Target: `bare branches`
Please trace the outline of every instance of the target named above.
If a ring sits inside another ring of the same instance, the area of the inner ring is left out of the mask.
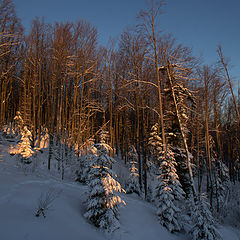
[[[38,205],[36,214],[35,215],[36,217],[40,217],[38,216],[43,215],[44,219],[46,216],[46,211],[50,209],[51,208],[54,201],[59,197],[62,192],[62,190],[57,191],[56,189],[50,188],[49,189],[47,192],[41,194],[37,201],[37,205]]]
[[[237,105],[234,93],[233,92],[232,84],[231,81],[228,70],[227,65],[224,58],[222,51],[222,47],[220,46],[219,46],[217,52],[219,56],[220,61],[223,66],[226,73],[226,75],[228,83],[231,93],[232,96],[235,109],[238,119],[239,123],[240,121],[240,115]]]

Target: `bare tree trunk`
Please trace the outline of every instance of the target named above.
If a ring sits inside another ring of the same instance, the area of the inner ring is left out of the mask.
[[[49,171],[51,167],[51,163],[53,152],[53,136],[50,132],[49,135],[49,139],[50,137],[49,142],[49,146],[48,161],[48,169]]]
[[[208,82],[209,80],[207,74],[208,74],[207,69],[204,69],[204,106],[205,124],[205,145],[208,162],[208,190],[210,190],[210,203],[211,207],[212,207],[213,189],[212,171],[211,166],[211,160],[210,147],[209,128],[209,115],[208,104],[209,96],[208,89],[209,87]],[[209,188],[210,186],[210,189]]]
[[[183,128],[179,111],[178,106],[177,100],[175,94],[175,90],[173,85],[171,69],[171,65],[169,61],[167,68],[168,76],[171,88],[171,90],[173,98],[175,108],[177,116],[177,118],[180,129],[183,142],[187,157],[187,164],[190,177],[190,179],[192,190],[193,196],[195,199],[196,195],[196,191],[194,183],[193,174],[191,165],[191,161],[190,154],[187,143],[187,139],[184,132]]]
[[[217,51],[221,62],[225,70],[227,78],[228,83],[231,93],[232,96],[235,109],[238,119],[238,120],[240,124],[240,116],[236,101],[235,96],[233,92],[231,80],[229,74],[227,67],[227,65],[224,59],[224,57],[222,52],[222,48],[223,47],[219,46]]]

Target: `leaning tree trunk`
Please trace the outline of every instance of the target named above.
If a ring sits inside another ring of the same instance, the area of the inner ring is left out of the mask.
[[[195,199],[196,195],[196,191],[194,183],[193,174],[191,164],[190,154],[187,143],[187,139],[183,129],[183,125],[182,124],[180,115],[178,107],[177,101],[173,84],[172,79],[171,73],[170,64],[168,64],[167,69],[172,94],[175,108],[177,116],[177,120],[179,125],[182,138],[183,142],[187,157],[187,165],[189,173],[190,178],[190,182],[192,189],[193,196]]]

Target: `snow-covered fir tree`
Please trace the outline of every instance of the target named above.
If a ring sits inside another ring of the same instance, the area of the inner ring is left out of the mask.
[[[175,161],[176,159],[177,164],[176,168],[178,176],[179,176],[179,180],[185,193],[188,199],[192,197],[192,188],[190,180],[189,171],[187,166],[187,162],[186,160],[187,158],[185,149],[180,147],[172,147],[172,152],[173,150]],[[192,170],[194,173],[195,165],[196,164],[190,163]],[[193,158],[191,154],[189,153],[191,159]]]
[[[217,240],[221,239],[221,237],[216,228],[212,214],[209,209],[209,205],[207,201],[207,197],[203,194],[198,197],[198,198],[194,205],[192,211],[191,209],[192,215],[193,227],[190,232],[192,234],[193,240]]]
[[[180,182],[185,193],[187,197],[191,197],[193,189],[193,180],[191,172],[192,172],[191,161],[191,155],[188,149],[187,142],[188,131],[189,114],[189,110],[195,106],[195,100],[193,92],[188,88],[184,78],[180,77],[181,75],[182,69],[179,64],[179,66],[172,66],[169,61],[168,70],[168,76],[165,89],[168,118],[165,131],[168,144],[171,146],[171,149],[174,153],[174,157],[177,163],[176,167]]]
[[[158,133],[159,126],[157,122],[156,124],[152,126],[149,139],[148,144],[150,147],[151,154],[151,158],[148,158],[147,165],[148,170],[149,174],[148,188],[147,195],[147,200],[150,201],[154,201],[154,195],[153,197],[154,188],[154,184],[156,180],[156,177],[159,173],[159,168],[160,164],[158,160],[158,155],[161,150],[162,152],[162,140]]]
[[[159,166],[158,155],[161,150],[162,152],[162,140],[158,133],[158,130],[159,126],[157,122],[151,129],[150,138],[149,136],[149,141],[148,143],[151,149],[151,157],[152,155],[151,161],[148,161],[148,166],[150,173],[150,174],[154,174],[158,173],[158,169],[160,165]]]
[[[180,231],[182,227],[180,220],[180,210],[178,202],[184,198],[184,192],[180,183],[178,176],[176,172],[176,162],[174,157],[174,153],[168,148],[167,151],[164,155],[164,152],[159,152],[160,169],[159,174],[157,178],[157,184],[155,190],[155,200],[157,208],[157,213],[160,223],[165,227],[171,232]]]
[[[166,153],[163,150],[162,140],[158,134],[158,123],[152,127],[151,135],[150,133],[149,143],[152,148],[152,154],[154,154],[153,158],[155,163],[154,165],[154,169],[156,177],[156,183],[154,191],[154,197],[157,208],[157,213],[160,223],[164,226],[171,232],[180,231],[181,227],[179,216],[180,210],[178,206],[178,202],[184,198],[184,192],[180,183],[179,178],[177,174],[176,167],[177,163],[174,157],[174,154],[168,145]]]
[[[106,151],[109,154],[113,152],[113,150],[108,144],[109,136],[109,132],[105,130],[101,130],[99,134],[99,143],[96,145],[101,145]]]
[[[126,189],[126,193],[135,193],[139,195],[140,195],[141,191],[140,192],[139,179],[138,169],[137,167],[138,155],[134,146],[131,146],[128,154],[128,158],[130,174],[128,179]]]
[[[11,144],[10,149],[10,151],[9,151],[11,155],[19,154],[21,157],[21,161],[23,161],[25,163],[30,163],[32,162],[30,158],[34,152],[31,146],[32,138],[32,134],[30,130],[29,130],[27,126],[24,126],[24,122],[19,111],[17,111],[16,115],[14,118],[15,127],[16,131],[18,134],[18,138],[20,138],[21,139],[17,142],[19,143],[13,147]]]
[[[31,163],[30,157],[31,157],[34,152],[32,149],[31,145],[32,137],[32,133],[28,130],[27,126],[24,126],[21,132],[21,139],[17,146],[18,154],[20,154],[24,163]]]
[[[219,211],[221,207],[223,207],[226,200],[226,195],[228,194],[230,185],[230,180],[228,168],[226,166],[221,160],[216,158],[217,159],[212,159],[215,161],[212,161],[213,165],[213,175],[214,179],[213,186],[213,191],[216,208],[217,212]]]
[[[21,134],[22,131],[24,126],[24,122],[22,118],[21,113],[20,111],[17,111],[16,114],[15,118],[14,116],[15,129],[18,134]]]
[[[89,172],[91,168],[91,162],[97,155],[97,149],[94,144],[95,140],[94,138],[91,138],[87,140],[86,145],[86,150],[82,152],[84,152],[85,153],[81,155],[79,159],[79,166],[77,171],[76,172],[77,177],[76,180],[82,183],[86,183],[88,182]]]
[[[95,146],[97,149],[97,156],[92,158],[91,164],[91,168],[89,172],[89,187],[90,189],[88,201],[87,211],[84,216],[89,220],[96,226],[111,232],[115,230],[120,227],[119,220],[119,216],[118,207],[121,203],[126,204],[116,193],[122,191],[121,185],[113,178],[114,174],[112,170],[108,167],[112,164],[113,160],[107,153],[110,146],[106,147],[106,143],[101,142],[103,143],[95,144]]]
[[[14,126],[13,128],[13,124],[12,122],[10,123],[3,128],[4,135],[8,138],[12,138],[16,137],[16,132]]]

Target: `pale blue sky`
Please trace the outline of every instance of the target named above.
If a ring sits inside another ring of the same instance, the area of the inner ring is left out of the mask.
[[[238,80],[240,80],[240,31],[239,27],[240,23],[240,0],[167,0],[161,17],[159,23],[160,29],[168,33],[172,33],[175,38],[181,43],[192,48],[195,55],[203,54],[206,63],[212,63],[217,60],[216,50],[219,43],[223,46],[224,54],[231,59],[231,74]],[[44,16],[46,22],[65,21],[75,21],[79,19],[84,19],[88,21],[93,25],[97,27],[99,35],[99,42],[105,45],[110,37],[119,37],[125,27],[136,24],[136,16],[140,10],[146,6],[145,0],[12,0],[15,4],[17,13],[26,29],[29,29],[32,19],[36,16],[40,17]]]

